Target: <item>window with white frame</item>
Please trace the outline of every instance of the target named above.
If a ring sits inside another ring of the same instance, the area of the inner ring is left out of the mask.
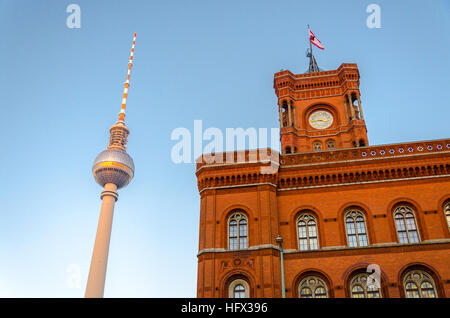
[[[248,243],[247,241],[248,237],[247,230],[247,217],[242,213],[238,212],[231,215],[229,219],[228,226],[229,240],[229,244],[228,246],[230,250],[236,250],[246,248]]]
[[[350,209],[345,215],[345,225],[347,237],[348,246],[353,247],[361,247],[368,246],[368,239],[365,220],[364,216],[362,212],[356,209]]]
[[[319,248],[318,239],[318,233],[317,224],[316,220],[314,216],[308,213],[303,213],[298,217],[297,224],[297,228],[299,244],[299,250],[314,250]]]
[[[239,278],[241,279],[235,279],[229,284],[228,291],[228,297],[231,298],[249,298],[250,296],[250,287],[247,281],[246,280]]]
[[[419,236],[415,218],[414,212],[411,207],[406,205],[402,205],[395,208],[394,213],[394,219],[398,237],[399,243],[415,243],[419,242]]]

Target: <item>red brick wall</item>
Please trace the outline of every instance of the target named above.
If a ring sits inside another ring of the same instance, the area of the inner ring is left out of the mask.
[[[298,281],[305,272],[321,273],[327,279],[331,297],[348,297],[348,277],[354,270],[366,268],[370,264],[379,264],[382,272],[383,296],[400,297],[403,291],[401,275],[407,266],[420,265],[429,270],[435,279],[440,297],[450,297],[450,242],[430,242],[426,245],[426,240],[449,239],[450,235],[442,208],[444,200],[450,198],[450,179],[446,179],[356,186],[344,186],[329,188],[286,191],[275,192],[275,187],[267,185],[240,188],[203,191],[201,197],[200,230],[199,250],[217,248],[222,250],[214,252],[203,252],[199,255],[198,272],[198,297],[227,297],[227,279],[241,275],[249,281],[252,297],[281,297],[280,260],[275,238],[280,233],[284,240],[286,297],[298,297]],[[399,245],[392,215],[392,209],[398,202],[408,202],[414,209],[421,240],[421,244]],[[334,250],[298,251],[296,224],[296,216],[303,208],[313,211],[318,221],[320,248],[341,247]],[[361,248],[347,248],[343,214],[348,206],[358,206],[364,210],[370,246]],[[248,244],[250,248],[244,251],[227,251],[227,218],[234,209],[244,210],[248,218]],[[254,250],[250,247],[273,244],[273,246]],[[381,243],[392,243],[387,246],[377,245]]]

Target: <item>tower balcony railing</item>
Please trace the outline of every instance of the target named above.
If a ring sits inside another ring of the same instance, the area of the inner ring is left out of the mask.
[[[281,156],[280,161],[281,166],[299,165],[306,164],[315,164],[346,161],[357,160],[374,160],[386,158],[414,156],[435,153],[450,153],[450,139],[442,139],[436,140],[404,143],[380,145],[352,148],[301,153],[287,154]]]
[[[285,154],[280,157],[280,170],[278,174],[278,190],[281,191],[311,188],[361,184],[377,182],[387,182],[425,179],[423,178],[450,177],[450,139],[373,146],[366,147],[309,153]],[[385,165],[369,165],[380,160],[396,158],[412,159],[414,160],[399,161],[393,165],[389,163]],[[420,159],[427,155],[431,156],[436,155],[433,161]],[[319,169],[318,165],[337,164],[325,169]],[[364,164],[356,164],[359,162]]]

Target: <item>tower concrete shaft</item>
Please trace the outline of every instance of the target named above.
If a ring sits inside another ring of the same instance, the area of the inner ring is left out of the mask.
[[[114,183],[106,183],[104,189],[101,194],[102,203],[100,213],[94,248],[91,263],[88,280],[86,288],[85,297],[92,298],[102,298],[104,294],[104,290],[110,241],[114,208],[115,202],[118,198],[117,187]]]

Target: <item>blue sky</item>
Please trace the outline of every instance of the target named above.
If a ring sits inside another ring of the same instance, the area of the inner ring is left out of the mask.
[[[357,62],[361,73],[361,94],[370,145],[449,137],[448,120],[450,115],[448,98],[450,65],[450,4],[447,0],[419,1],[255,1],[90,1],[84,0],[12,1],[0,0],[0,75],[2,150],[0,160],[2,185],[0,195],[0,297],[83,297],[95,235],[101,201],[99,197],[101,190],[92,177],[91,166],[96,155],[107,146],[109,128],[115,121],[119,112],[133,31],[137,36],[126,120],[131,132],[127,149],[137,165],[135,178],[127,188],[121,190],[114,216],[105,297],[195,297],[198,238],[199,199],[193,164],[174,164],[169,156],[175,142],[170,140],[171,132],[178,127],[185,127],[192,131],[194,119],[202,119],[204,128],[248,127],[277,127],[276,98],[273,89],[273,74],[283,68],[299,74],[306,70],[307,23],[327,49],[316,54],[320,68],[335,69],[343,62]],[[373,2],[379,4],[381,9],[381,29],[368,29],[366,7]],[[66,7],[73,2],[81,7],[81,29],[68,29]],[[71,288],[67,282],[72,276],[67,271],[71,264],[80,269],[79,288]]]

